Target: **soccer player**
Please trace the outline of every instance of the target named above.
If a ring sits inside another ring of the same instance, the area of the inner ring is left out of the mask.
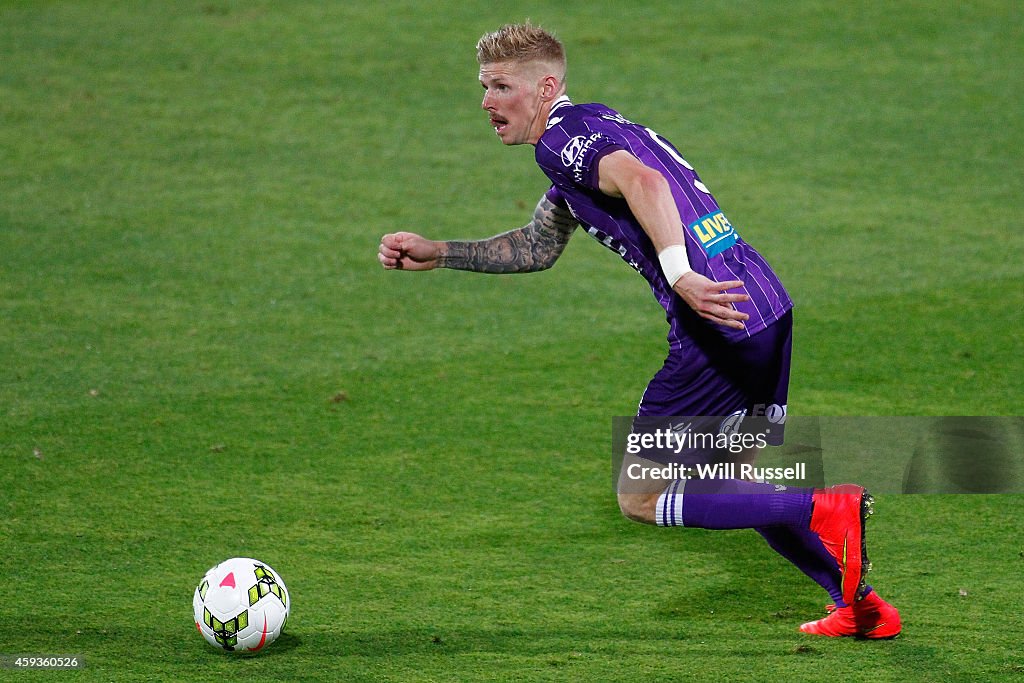
[[[566,95],[564,47],[551,33],[528,23],[505,26],[482,37],[476,46],[483,107],[497,136],[506,145],[534,144],[537,163],[551,182],[526,226],[478,241],[433,241],[410,231],[383,235],[377,257],[385,269],[419,271],[442,267],[486,273],[517,273],[543,270],[554,265],[578,225],[640,273],[665,311],[669,326],[669,355],[641,398],[637,419],[661,416],[725,416],[731,425],[757,410],[773,422],[775,443],[782,432],[787,401],[792,330],[792,301],[766,260],[740,237],[694,169],[664,137],[601,104],[574,104]],[[618,498],[623,515],[640,523],[714,529],[755,528],[775,550],[824,588],[834,601],[829,616],[800,626],[803,633],[871,638],[893,637],[900,632],[899,613],[863,582],[868,567],[863,525],[871,509],[871,497],[854,484],[822,489],[786,487],[742,479],[682,478],[669,483],[653,480],[620,487]]]

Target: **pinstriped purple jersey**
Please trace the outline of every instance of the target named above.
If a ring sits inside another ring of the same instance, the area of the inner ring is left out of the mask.
[[[665,311],[670,324],[669,343],[673,350],[689,347],[696,338],[707,338],[709,329],[730,341],[744,340],[776,322],[793,304],[779,279],[761,255],[741,239],[695,171],[671,144],[650,129],[626,120],[617,112],[601,104],[574,105],[564,96],[552,106],[546,130],[536,145],[536,161],[554,185],[546,195],[555,204],[567,208],[589,233],[643,275]],[[598,163],[604,155],[623,148],[647,165],[661,172],[667,179],[680,214],[690,268],[714,281],[742,280],[750,301],[736,304],[737,309],[750,315],[745,330],[732,330],[701,319],[672,290],[662,272],[654,246],[623,200],[609,197],[598,190]]]

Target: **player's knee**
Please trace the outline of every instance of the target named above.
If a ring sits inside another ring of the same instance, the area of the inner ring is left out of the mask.
[[[658,494],[619,493],[617,497],[620,510],[625,517],[633,521],[646,524],[654,524],[656,519],[655,513],[657,502]]]

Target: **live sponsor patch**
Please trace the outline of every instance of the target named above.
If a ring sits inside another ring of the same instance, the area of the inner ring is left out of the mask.
[[[737,233],[722,211],[717,211],[703,216],[690,224],[689,228],[697,238],[709,257],[716,256],[735,244],[737,240]]]

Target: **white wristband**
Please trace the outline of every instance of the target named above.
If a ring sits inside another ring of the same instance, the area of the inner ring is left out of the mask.
[[[692,270],[689,263],[685,246],[677,244],[667,247],[658,254],[662,270],[666,277],[670,286],[674,286],[677,281],[684,275]]]

